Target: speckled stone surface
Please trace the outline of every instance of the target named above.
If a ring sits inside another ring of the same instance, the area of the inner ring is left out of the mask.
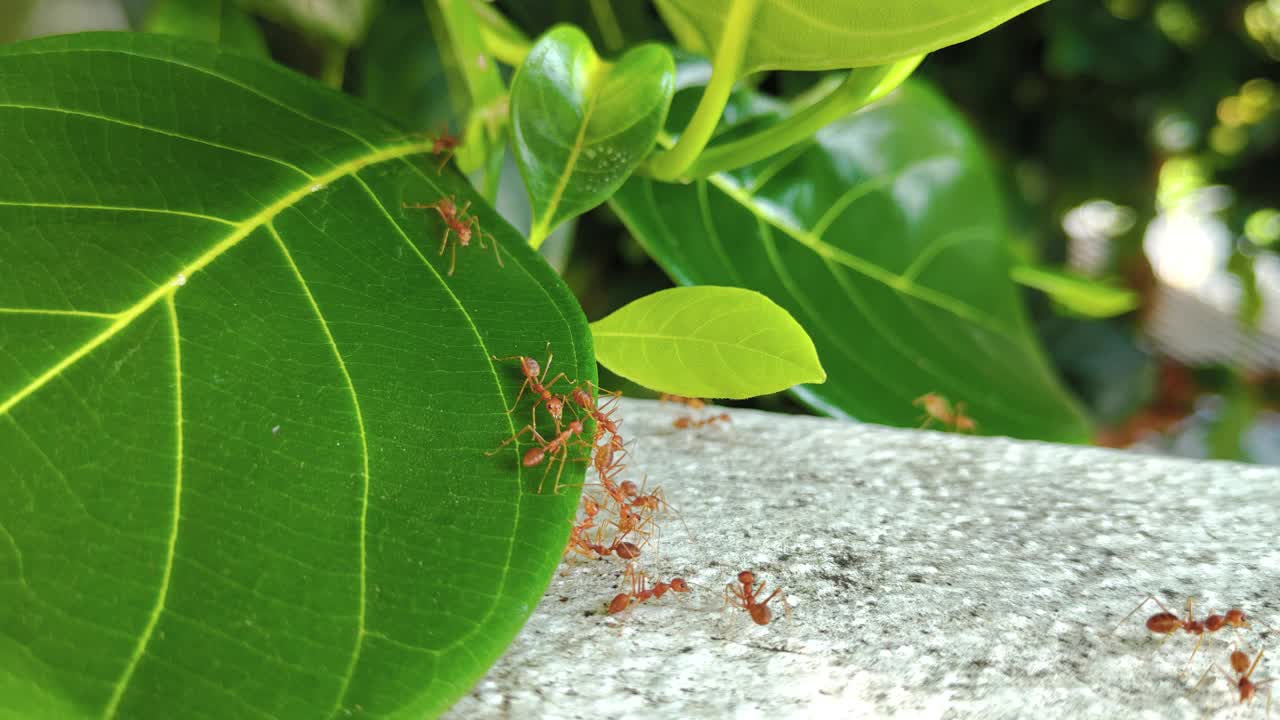
[[[1115,626],[1149,592],[1178,610],[1194,595],[1201,615],[1237,606],[1275,627],[1280,625],[1280,471],[1233,464],[1174,460],[1095,449],[894,429],[733,410],[733,424],[680,432],[670,425],[679,412],[668,405],[627,400],[622,407],[624,435],[635,440],[631,467],[663,487],[692,534],[668,517],[658,550],[641,559],[650,575],[681,576],[698,585],[687,597],[670,595],[636,607],[620,618],[604,616],[603,605],[618,591],[622,566],[616,561],[566,561],[524,631],[476,688],[450,711],[448,718],[931,717],[1135,718],[1265,717],[1266,688],[1251,705],[1238,705],[1232,686],[1215,671],[1192,693],[1209,662],[1225,666],[1232,643],[1268,650],[1253,681],[1280,676],[1280,634],[1259,627],[1211,636],[1188,672],[1180,675],[1196,639],[1180,632],[1162,645],[1142,625],[1153,604]],[[767,627],[755,626],[742,610],[723,609],[724,585],[744,568],[785,589],[792,612]]]

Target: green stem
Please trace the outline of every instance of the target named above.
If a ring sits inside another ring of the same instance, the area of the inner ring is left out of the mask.
[[[480,0],[472,0],[472,8],[479,23],[484,43],[489,53],[500,62],[512,67],[519,67],[532,47],[532,41],[491,4]]]
[[[335,89],[341,90],[344,82],[347,53],[347,48],[334,44],[330,44],[325,48],[321,78],[322,82]]]
[[[682,177],[711,139],[739,75],[753,18],[761,0],[733,0],[726,19],[719,47],[713,60],[712,74],[692,118],[672,149],[655,154],[646,165],[650,174],[658,180],[672,181]]]
[[[775,125],[736,140],[718,145],[703,152],[685,173],[687,177],[698,178],[744,166],[773,155],[810,138],[825,126],[882,97],[900,84],[924,58],[922,54],[886,65],[852,70],[840,85],[817,101],[812,103]]]
[[[606,51],[610,53],[615,53],[623,47],[625,41],[616,17],[613,12],[609,0],[588,0],[591,11],[601,35]]]

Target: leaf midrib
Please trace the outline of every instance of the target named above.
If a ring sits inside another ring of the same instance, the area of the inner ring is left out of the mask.
[[[234,231],[177,272],[166,282],[158,286],[136,303],[115,315],[115,322],[68,354],[60,361],[0,403],[0,415],[4,415],[81,359],[131,325],[134,320],[167,296],[174,293],[193,276],[261,227],[314,191],[355,173],[367,166],[406,156],[430,151],[432,144],[424,141],[394,145],[362,155],[342,163],[302,184],[248,219],[234,225]]]

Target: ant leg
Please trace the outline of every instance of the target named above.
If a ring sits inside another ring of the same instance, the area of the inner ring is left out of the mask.
[[[501,257],[500,248],[495,237],[491,234],[485,233],[481,233],[478,235],[482,238],[484,235],[488,235],[495,250],[495,256],[501,269],[505,266]]]
[[[457,241],[451,246],[451,255],[450,266],[447,275],[451,277],[454,273],[456,261]]]
[[[538,487],[538,493],[541,495],[546,478],[549,473],[551,467],[555,462],[554,458],[548,463]],[[567,456],[567,449],[562,444],[558,451],[562,458],[561,465],[561,470],[563,467],[563,458]],[[558,483],[559,474],[557,476],[557,481]],[[553,488],[553,494],[555,494],[555,490]]]
[[[1148,602],[1155,602],[1166,613],[1172,614],[1167,607],[1162,604],[1154,595],[1148,595],[1128,613],[1122,619],[1113,630],[1112,633],[1116,632],[1128,619]]]
[[[526,378],[519,391],[513,404],[507,412],[508,415],[514,413],[525,390],[529,385],[531,381],[529,378]],[[512,359],[511,357],[506,359]]]
[[[442,256],[448,244],[449,236],[452,231],[452,228],[446,225],[445,231],[439,251],[438,255]]]
[[[1205,637],[1207,631],[1198,635],[1197,641],[1189,658],[1180,674],[1180,675],[1188,671]]]
[[[538,434],[536,429],[532,426],[526,426],[512,436],[502,442],[498,447],[491,451],[486,452],[486,456],[491,456],[497,454],[502,448],[521,437],[527,432],[532,432],[539,444],[545,445],[546,441]]]

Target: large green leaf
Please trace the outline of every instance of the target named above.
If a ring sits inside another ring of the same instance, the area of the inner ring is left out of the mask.
[[[760,293],[740,288],[706,286],[663,290],[638,299],[591,325],[599,362],[618,375],[653,390],[694,397],[741,399],[781,391],[800,383],[822,383],[826,377],[811,339],[788,312]]]
[[[535,494],[542,468],[520,473],[516,450],[485,457],[529,415],[505,413],[521,382],[515,363],[491,361],[490,355],[541,355],[550,340],[557,369],[586,380],[595,377],[588,327],[572,296],[549,268],[455,174],[435,175],[427,142],[413,141],[365,107],[281,68],[211,47],[154,35],[98,34],[46,39],[0,49],[0,454],[0,717],[29,718],[204,716],[241,718],[421,717],[439,712],[479,677],[530,614],[560,557],[576,498]],[[446,195],[465,201],[501,249],[505,267],[475,244],[459,250],[455,275],[438,251],[442,227],[435,214],[400,207]]]
[[[920,422],[912,399],[931,391],[965,403],[982,432],[1061,440],[1086,440],[1087,425],[1075,401],[1064,391],[1033,337],[1012,280],[999,190],[976,140],[945,101],[924,85],[909,83],[888,98],[821,131],[814,142],[767,161],[685,185],[665,184],[636,176],[615,196],[612,206],[659,263],[681,284],[733,285],[762,291],[792,313],[814,340],[829,378],[823,386],[802,386],[797,394],[824,412],[909,427]],[[761,96],[744,93],[729,106],[743,126],[758,122],[770,106]]]
[[[560,26],[549,31],[534,46],[512,80],[511,115],[516,157],[530,197],[533,210],[531,241],[535,246],[559,224],[606,201],[646,157],[663,125],[674,90],[675,63],[667,48],[653,44],[632,48],[615,63],[606,62],[597,56],[586,35],[573,26]]]
[[[706,55],[716,55],[728,33],[734,37],[747,32],[739,75],[767,69],[824,70],[879,65],[942,48],[974,37],[1047,0],[655,0],[670,29],[685,47]],[[745,12],[754,3],[754,12]],[[739,12],[731,12],[737,4]]]

